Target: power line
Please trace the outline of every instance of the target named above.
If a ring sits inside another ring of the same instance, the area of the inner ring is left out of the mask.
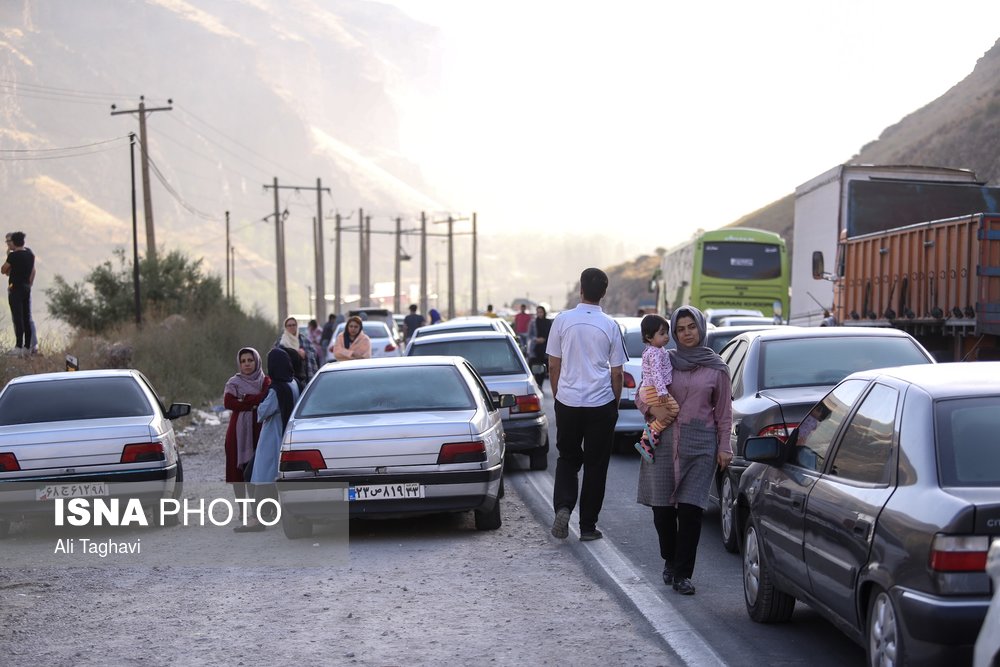
[[[154,174],[171,196],[186,210],[191,213],[208,221],[219,222],[220,218],[204,212],[198,209],[184,200],[181,196],[166,179],[152,158],[148,157],[149,164]]]
[[[118,146],[113,146],[101,149],[60,155],[32,156],[0,156],[0,161],[33,161],[50,160],[70,158],[86,156],[116,150]]]
[[[76,97],[94,99],[106,101],[107,99],[121,96],[121,92],[109,92],[83,91],[74,89],[27,83],[8,79],[0,79],[0,88],[17,90],[22,89],[27,92],[41,93],[55,95],[61,95],[67,97]]]
[[[207,127],[220,136],[221,136],[252,155],[263,160],[273,166],[278,167],[284,171],[303,179],[307,178],[306,177],[262,154],[250,148],[234,138],[197,116],[185,107],[180,105],[174,105],[176,109],[180,111],[185,115]],[[212,141],[208,136],[198,132],[202,136],[207,140]]]
[[[118,137],[101,141],[81,145],[57,148],[42,148],[34,149],[30,148],[26,149],[0,149],[0,152],[7,153],[36,152],[46,152],[81,149],[111,143],[117,141],[121,141],[128,138],[127,136],[125,137]]]

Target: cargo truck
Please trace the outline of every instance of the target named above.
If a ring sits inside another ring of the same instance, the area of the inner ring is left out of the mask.
[[[791,273],[791,304],[787,318],[790,324],[812,326],[820,325],[824,310],[833,310],[833,282],[813,280],[811,270],[813,253],[820,252],[827,267],[833,267],[841,232],[851,236],[887,230],[926,221],[998,209],[983,204],[984,190],[971,170],[927,166],[905,166],[844,164],[824,172],[796,188],[795,193]]]
[[[849,236],[845,231],[839,245],[836,270],[832,280],[834,314],[841,325],[889,326],[905,330],[916,338],[940,361],[1000,360],[1000,214],[980,213],[920,223],[886,231]],[[825,273],[823,253],[816,252],[812,259],[813,278],[832,277]]]

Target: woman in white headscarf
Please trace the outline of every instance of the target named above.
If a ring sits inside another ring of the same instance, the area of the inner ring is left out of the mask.
[[[319,369],[319,361],[314,347],[307,337],[299,332],[297,319],[289,316],[284,322],[283,330],[275,343],[275,347],[284,349],[289,355],[292,365],[295,378],[298,382],[301,390]]]

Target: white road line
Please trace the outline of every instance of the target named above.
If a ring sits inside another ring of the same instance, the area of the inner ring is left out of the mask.
[[[705,640],[684,618],[681,610],[655,591],[608,538],[587,543],[593,556],[604,569],[619,588],[631,601],[686,665],[701,667],[713,665],[723,667],[727,665]],[[523,476],[543,500],[551,502],[553,487],[553,477],[544,474],[530,473]],[[577,514],[575,509],[570,524],[571,535],[579,537]]]

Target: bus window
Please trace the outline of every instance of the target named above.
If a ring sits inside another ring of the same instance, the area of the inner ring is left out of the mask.
[[[706,277],[736,280],[763,280],[781,277],[781,257],[778,246],[768,244],[729,242],[713,242],[704,244],[702,267],[702,274]]]

